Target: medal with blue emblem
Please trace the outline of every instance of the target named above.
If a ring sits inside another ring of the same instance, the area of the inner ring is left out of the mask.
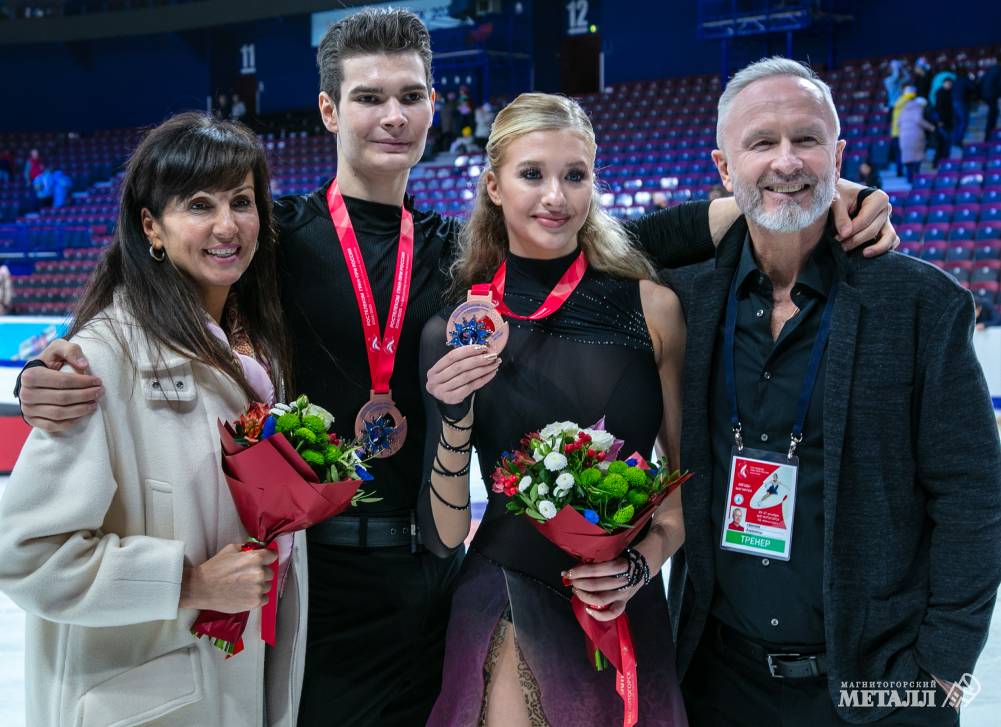
[[[483,345],[492,353],[499,353],[508,341],[508,325],[498,311],[489,291],[484,294],[475,288],[467,293],[467,300],[457,306],[450,316],[446,326],[446,344],[452,348],[469,345]]]
[[[369,400],[362,405],[355,419],[355,435],[362,444],[370,457],[387,458],[398,452],[405,442],[407,434],[407,421],[393,401],[390,386],[410,293],[414,246],[414,226],[411,212],[404,206],[401,210],[401,226],[390,306],[384,331],[380,333],[379,320],[370,283],[357,239],[336,179],[328,187],[327,200],[330,214],[342,251],[358,304],[372,384]]]
[[[371,390],[369,400],[360,408],[355,421],[355,435],[370,456],[381,458],[390,457],[400,449],[407,436],[407,421],[395,404],[390,392],[380,393]]]

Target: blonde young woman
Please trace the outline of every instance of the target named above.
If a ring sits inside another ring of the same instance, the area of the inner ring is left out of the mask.
[[[457,293],[491,278],[502,262],[507,262],[504,302],[518,315],[532,314],[581,254],[589,263],[578,285],[555,313],[536,321],[509,319],[510,341],[499,357],[470,347],[450,351],[445,345],[446,311],[426,324],[422,341],[422,361],[430,394],[427,463],[435,462],[421,497],[425,545],[442,554],[460,547],[469,530],[468,445],[476,446],[482,472],[491,472],[502,451],[516,448],[521,436],[550,422],[568,419],[586,427],[604,415],[608,429],[626,441],[624,451],[651,452],[655,445],[677,463],[680,425],[680,378],[686,329],[676,294],[656,283],[649,262],[630,244],[620,225],[599,208],[594,176],[595,138],[588,118],[576,102],[560,96],[524,93],[497,115],[486,149],[489,160],[454,269]],[[615,670],[596,672],[585,656],[583,633],[573,616],[561,574],[574,568],[576,562],[535,532],[526,519],[506,514],[504,494],[493,494],[465,561],[455,593],[448,633],[442,690],[429,725],[579,726],[613,724],[622,719],[623,706],[614,686]],[[678,725],[687,723],[677,683],[667,607],[659,574],[646,586],[623,587],[624,581],[610,576],[628,569],[621,558],[594,570],[588,579],[570,574],[575,590],[599,618],[612,619],[627,609],[632,619],[639,671],[639,720],[643,725]],[[678,492],[659,509],[652,527],[634,545],[654,574],[685,539]]]

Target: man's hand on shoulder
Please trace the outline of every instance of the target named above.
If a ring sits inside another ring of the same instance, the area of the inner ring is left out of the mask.
[[[51,433],[62,432],[69,428],[81,418],[96,411],[98,398],[104,393],[101,380],[90,373],[89,364],[78,345],[58,338],[49,344],[38,358],[46,365],[26,369],[21,373],[19,398],[23,417],[30,425]],[[67,364],[72,367],[74,371],[60,371]]]

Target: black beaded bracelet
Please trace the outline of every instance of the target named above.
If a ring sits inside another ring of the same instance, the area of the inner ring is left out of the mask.
[[[432,493],[442,504],[453,510],[460,511],[464,511],[470,509],[471,499],[467,497],[467,502],[465,505],[461,506],[456,505],[444,499],[434,486],[433,483],[429,483],[430,489]]]
[[[445,425],[454,430],[459,431],[469,431],[472,429],[472,425],[466,426],[459,425],[458,422],[462,420],[454,420],[450,419],[443,415],[442,416],[442,420]]]
[[[465,466],[458,470],[450,470],[443,465],[436,453],[434,462],[432,466],[432,471],[440,475],[447,477],[460,477],[469,473],[470,467],[468,461]]]
[[[624,553],[629,563],[627,579],[627,587],[633,587],[641,584],[644,586],[648,585],[651,579],[650,569],[645,558],[641,553],[630,547],[627,547]]]
[[[467,440],[463,445],[455,446],[446,441],[442,432],[439,441],[439,445],[448,451],[463,454],[467,454],[472,450],[471,440]]]

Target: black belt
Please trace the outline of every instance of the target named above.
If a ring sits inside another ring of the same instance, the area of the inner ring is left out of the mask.
[[[416,523],[416,515],[412,510],[407,517],[376,517],[340,515],[317,524],[307,530],[308,541],[328,545],[352,548],[376,548],[409,546],[412,553],[416,553],[422,545],[420,529]]]
[[[812,654],[804,654],[796,652],[776,652],[740,635],[732,629],[713,619],[710,622],[710,628],[715,628],[715,641],[720,650],[737,652],[766,668],[771,677],[779,679],[801,679],[822,677],[826,672],[826,656],[824,652]]]

